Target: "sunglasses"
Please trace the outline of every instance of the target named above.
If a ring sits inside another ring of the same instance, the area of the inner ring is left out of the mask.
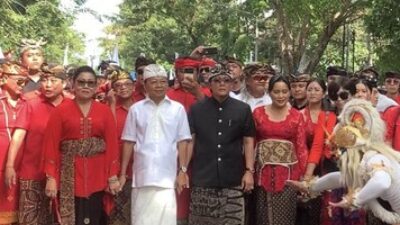
[[[87,80],[81,80],[77,79],[76,82],[76,83],[78,87],[82,87],[95,88],[97,86],[97,82],[95,81],[90,80],[86,81]]]
[[[187,68],[182,71],[186,74],[193,74],[194,73],[194,69],[192,68]]]
[[[399,84],[400,80],[399,82],[399,79],[391,78],[387,78],[385,81],[385,83],[390,84],[395,84],[395,85]]]
[[[349,93],[348,91],[340,91],[338,94],[338,100],[339,98],[344,101],[349,99],[350,94]]]
[[[257,76],[253,76],[252,78],[254,81],[261,82],[265,82],[269,81],[270,78],[267,76],[255,75]]]
[[[229,78],[216,78],[211,80],[213,81],[211,82],[220,84],[225,83],[229,83],[233,80]]]
[[[203,67],[205,68],[200,68],[199,72],[202,73],[208,73],[212,70],[208,67]]]

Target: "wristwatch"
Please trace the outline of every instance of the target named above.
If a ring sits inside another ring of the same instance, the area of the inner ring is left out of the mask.
[[[187,171],[187,167],[185,166],[181,166],[179,170],[183,172],[184,173],[188,172]]]

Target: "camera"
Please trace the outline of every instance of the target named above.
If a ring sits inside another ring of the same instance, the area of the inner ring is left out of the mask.
[[[215,47],[205,47],[204,49],[203,47],[203,51],[202,54],[205,55],[214,55],[218,53],[218,49]]]

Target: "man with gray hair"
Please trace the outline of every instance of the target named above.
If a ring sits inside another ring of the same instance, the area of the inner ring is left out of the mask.
[[[145,99],[138,102],[130,107],[122,136],[124,142],[122,160],[120,181],[124,184],[126,179],[126,170],[133,151],[134,155],[132,182],[132,225],[176,225],[177,221],[176,216],[176,200],[174,187],[176,182],[178,194],[189,185],[188,177],[186,173],[187,169],[187,146],[188,142],[191,138],[187,117],[184,107],[179,103],[169,99],[166,95],[168,86],[167,73],[161,66],[154,64],[150,64],[144,68],[144,85],[147,95]],[[176,157],[178,150],[179,171],[177,176],[178,167]]]

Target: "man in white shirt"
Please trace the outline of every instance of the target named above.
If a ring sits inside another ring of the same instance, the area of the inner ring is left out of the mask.
[[[255,108],[267,105],[272,103],[271,98],[267,92],[269,80],[275,74],[275,70],[268,64],[264,65],[260,64],[253,64],[247,65],[244,69],[245,83],[245,87],[238,95],[230,94],[230,96],[246,103],[250,106],[253,112]]]
[[[122,160],[120,181],[124,183],[127,166],[135,144],[134,155],[132,186],[132,225],[176,225],[176,203],[174,187],[176,182],[179,194],[183,188],[188,187],[189,181],[186,173],[187,169],[187,158],[186,154],[188,141],[191,137],[186,113],[184,108],[181,104],[170,99],[165,95],[168,87],[168,83],[166,71],[160,66],[155,64],[150,64],[144,68],[144,84],[147,95],[146,99],[140,101],[134,104],[129,110],[122,136],[124,142]],[[178,153],[179,171],[177,176],[178,167],[176,158]]]

